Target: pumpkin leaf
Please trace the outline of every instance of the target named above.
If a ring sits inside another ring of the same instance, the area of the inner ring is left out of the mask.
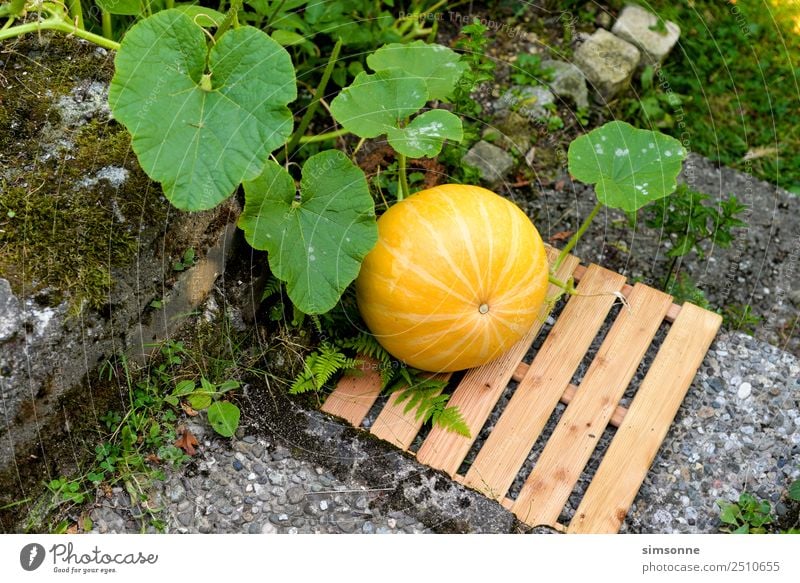
[[[286,282],[287,292],[293,303],[305,314],[324,313],[335,306],[345,289],[357,276],[363,259],[377,241],[377,226],[374,217],[374,203],[369,191],[364,173],[339,150],[327,150],[308,158],[303,168],[299,194],[288,171],[272,161],[268,161],[262,174],[254,180],[245,182],[245,208],[238,222],[247,240],[254,248],[268,251],[270,268],[277,278]]]
[[[111,14],[120,15],[137,15],[141,12],[142,8],[140,0],[95,0],[95,3],[103,10]]]
[[[183,4],[175,7],[175,9],[187,15],[192,19],[194,23],[204,28],[216,28],[221,25],[225,18],[225,14],[211,8],[190,4]]]
[[[292,130],[293,117],[286,105],[296,98],[295,73],[289,54],[265,33],[253,27],[243,26],[227,31],[209,51],[203,29],[184,13],[174,9],[160,12],[138,23],[127,32],[115,60],[116,70],[109,92],[109,103],[114,115],[131,133],[133,148],[143,169],[153,179],[162,183],[164,193],[174,206],[188,210],[205,210],[213,207],[232,194],[240,182],[258,177],[268,153],[286,142]]]
[[[687,152],[677,140],[660,132],[638,129],[624,122],[614,121],[606,124],[574,140],[570,145],[568,153],[570,173],[577,179],[589,184],[594,184],[598,200],[606,206],[632,212],[653,201],[665,197],[674,192],[677,186],[676,180]]]
[[[398,127],[399,123],[421,109],[428,100],[425,83],[422,79],[414,78],[401,71],[394,70],[368,74],[363,72],[358,74],[352,84],[340,92],[331,104],[331,114],[348,131],[364,138],[373,138],[386,133],[390,129]]]
[[[444,46],[437,44],[430,44],[419,40],[406,44],[394,43],[386,45],[367,57],[367,63],[375,72],[397,70],[402,71],[413,77],[421,78],[425,81],[429,100],[446,100],[453,92],[456,84],[468,67],[466,63],[460,60],[459,54]]]
[[[400,128],[389,128],[387,132],[389,143],[396,151],[413,158],[436,156],[440,152],[445,139],[461,141],[463,137],[462,123],[459,117],[448,111],[436,109],[428,111],[414,118],[407,126]]]
[[[224,437],[230,437],[234,435],[239,424],[240,418],[240,409],[235,405],[226,401],[218,401],[210,405],[207,412],[209,422],[217,433]]]

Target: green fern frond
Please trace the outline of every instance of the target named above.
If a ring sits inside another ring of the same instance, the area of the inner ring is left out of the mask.
[[[338,373],[358,368],[363,363],[359,360],[350,357],[339,351],[337,347],[327,342],[323,342],[318,350],[306,357],[304,364],[304,370],[298,375],[289,391],[292,395],[311,391],[319,391]]]
[[[381,387],[384,388],[386,387],[393,381],[397,374],[395,368],[390,365],[388,366],[384,364],[381,366],[379,371],[381,379]]]
[[[314,381],[313,373],[306,367],[295,379],[289,390],[289,394],[301,394],[306,392],[319,390]]]
[[[353,350],[357,354],[370,357],[378,361],[381,380],[382,388],[386,388],[397,376],[399,368],[393,358],[378,342],[372,334],[364,333],[357,334],[357,336],[337,342],[340,347]]]
[[[273,275],[270,275],[265,285],[261,298],[262,302],[281,292],[282,282]]]
[[[449,406],[433,413],[432,418],[432,423],[443,428],[469,438],[471,435],[470,431],[458,407],[453,406]]]
[[[447,430],[469,437],[470,431],[458,408],[454,406],[447,407],[450,398],[450,394],[441,394],[447,382],[442,380],[421,376],[417,373],[411,373],[406,369],[402,369],[401,377],[389,390],[394,392],[399,391],[397,399],[398,404],[405,402],[404,414],[414,410],[416,419],[420,419],[425,423],[430,422]]]

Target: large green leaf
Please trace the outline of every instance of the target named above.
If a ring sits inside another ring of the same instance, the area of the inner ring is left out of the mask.
[[[230,437],[234,435],[239,424],[240,418],[240,409],[235,405],[226,401],[219,401],[209,405],[207,413],[208,419],[213,428],[216,432],[224,437]]]
[[[350,86],[341,91],[331,103],[331,114],[344,128],[360,137],[373,138],[383,134],[422,108],[428,99],[425,83],[422,79],[412,77],[401,71],[382,71],[374,74],[360,73]]]
[[[181,5],[176,5],[175,9],[189,16],[198,25],[205,28],[215,28],[221,25],[225,18],[225,14],[213,9],[201,6],[190,4],[183,4]]]
[[[458,81],[469,66],[460,60],[460,55],[448,48],[438,44],[430,44],[418,40],[407,44],[393,43],[380,48],[367,58],[367,64],[375,71],[401,70],[411,76],[420,78],[425,81],[429,100],[444,100],[451,96]]]
[[[445,139],[461,141],[463,137],[462,123],[458,117],[449,111],[436,109],[428,111],[414,118],[407,126],[400,128],[389,128],[387,132],[389,144],[397,151],[410,157],[416,158],[425,156],[430,157],[436,156],[440,152]]]
[[[137,15],[142,11],[141,0],[95,0],[95,3],[103,10],[111,14],[124,15]]]
[[[570,173],[577,179],[589,184],[594,184],[598,200],[607,206],[632,212],[653,201],[664,197],[674,192],[677,186],[676,180],[687,152],[678,140],[658,132],[638,129],[625,122],[614,121],[606,124],[574,140],[570,145],[568,155]]]
[[[116,71],[109,93],[109,102],[115,117],[127,127],[133,138],[133,146],[142,167],[150,177],[162,183],[165,195],[178,208],[190,210],[210,209],[232,194],[240,182],[258,177],[270,152],[287,141],[292,129],[293,117],[286,105],[297,97],[293,64],[286,50],[262,31],[246,26],[230,30],[208,51],[204,31],[188,15],[176,10],[165,10],[138,23],[125,36],[115,61]]]
[[[377,227],[374,215],[374,205],[364,173],[338,150],[327,150],[308,159],[303,168],[299,194],[287,171],[275,162],[268,160],[262,174],[254,180],[245,183],[245,207],[239,221],[247,240],[254,248],[268,251],[270,268],[277,278],[286,282],[289,297],[299,309],[308,314],[324,313],[335,306],[345,289],[357,277],[362,260],[377,242]]]

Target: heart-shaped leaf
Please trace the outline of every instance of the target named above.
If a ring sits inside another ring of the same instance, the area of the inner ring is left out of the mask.
[[[230,437],[234,435],[239,424],[240,418],[240,409],[235,405],[227,401],[219,402],[219,401],[210,405],[207,412],[208,419],[213,428],[216,432],[224,437]]]
[[[430,44],[418,40],[407,44],[393,43],[380,48],[367,58],[367,64],[375,71],[400,70],[413,77],[421,78],[425,81],[428,93],[428,100],[444,100],[451,96],[458,81],[469,66],[460,60],[460,55],[448,48],[438,44]]]
[[[323,313],[333,308],[346,288],[357,277],[362,260],[377,242],[377,227],[374,215],[374,205],[363,171],[357,167],[339,150],[327,150],[308,159],[303,168],[299,194],[288,171],[273,161],[268,161],[262,174],[254,180],[244,183],[246,203],[239,221],[247,240],[254,248],[268,251],[270,268],[275,276],[286,283],[289,297],[302,312],[309,314]]]
[[[109,93],[109,102],[115,117],[128,128],[133,138],[132,145],[142,167],[150,177],[162,183],[165,195],[178,209],[205,210],[213,207],[229,196],[241,182],[258,176],[270,152],[286,142],[292,130],[293,117],[286,105],[297,97],[293,64],[286,50],[260,30],[247,26],[231,29],[208,51],[204,30],[179,10],[165,10],[140,22],[127,32],[115,60],[116,70]]]
[[[632,212],[653,201],[664,197],[674,192],[677,186],[676,180],[687,152],[677,140],[660,132],[638,129],[625,122],[614,121],[606,124],[574,140],[570,145],[568,155],[570,173],[577,179],[588,184],[594,184],[598,200],[606,206]]]
[[[428,100],[425,82],[421,79],[412,77],[401,71],[381,71],[375,74],[359,73],[352,84],[340,92],[331,104],[331,114],[346,130],[364,138],[373,138],[386,133],[390,129],[398,126],[399,122],[409,117],[421,109]]]
[[[201,6],[190,4],[183,4],[175,7],[175,9],[186,14],[198,25],[205,28],[215,28],[220,26],[225,19],[225,14],[213,9]]]
[[[428,111],[414,118],[407,126],[400,128],[390,128],[387,132],[389,143],[395,150],[412,158],[436,156],[440,152],[445,138],[460,142],[463,137],[463,133],[461,120],[451,112],[437,109]]]

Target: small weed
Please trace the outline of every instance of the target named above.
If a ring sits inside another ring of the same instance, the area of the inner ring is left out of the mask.
[[[179,341],[169,341],[161,345],[156,359],[140,374],[123,355],[106,362],[100,369],[101,379],[117,384],[127,397],[124,411],[109,411],[99,417],[100,429],[91,460],[77,476],[61,476],[46,483],[48,495],[43,514],[61,517],[74,507],[90,500],[98,488],[109,489],[116,485],[122,486],[133,503],[142,509],[146,522],[157,528],[164,523],[158,516],[160,509],[151,502],[149,494],[155,481],[164,480],[166,467],[178,467],[188,461],[193,450],[187,439],[187,431],[178,429],[180,412],[196,416],[196,411],[206,410],[210,425],[221,435],[230,437],[238,427],[240,413],[238,407],[222,398],[229,392],[239,388],[238,381],[211,382],[206,373],[201,373],[199,382],[187,379],[177,380],[201,368],[195,354]],[[49,530],[66,533],[72,521],[60,521]],[[216,374],[211,366],[207,374]]]
[[[648,206],[645,211],[645,224],[650,227],[660,229],[663,235],[668,237],[672,235],[676,237],[674,244],[667,254],[672,260],[663,286],[666,290],[678,259],[694,251],[701,260],[705,257],[703,243],[709,241],[714,245],[724,248],[729,247],[733,240],[733,230],[747,225],[737,217],[747,209],[734,195],[714,206],[708,204],[710,196],[690,188],[684,184],[679,184],[675,192],[661,202]]]
[[[688,275],[684,273],[678,273],[672,280],[666,291],[672,295],[678,304],[689,302],[705,309],[711,310],[712,308],[702,289],[698,288],[693,279]]]
[[[762,500],[751,494],[744,492],[740,496],[737,502],[730,502],[722,500],[717,500],[717,504],[720,508],[720,520],[726,525],[720,530],[735,534],[762,534],[767,532],[765,526],[771,524],[776,520],[771,505],[768,501]]]
[[[184,270],[192,266],[196,262],[195,252],[193,248],[188,248],[184,253],[181,259],[174,262],[172,267],[173,271],[179,272]]]
[[[481,113],[482,108],[470,95],[479,85],[494,80],[495,63],[485,55],[490,39],[485,35],[489,29],[475,19],[474,23],[464,26],[461,30],[462,37],[457,41],[455,46],[462,54],[462,61],[466,63],[468,67],[457,84],[453,96],[454,109],[459,115],[474,117]],[[465,142],[467,137],[467,131],[465,126]]]
[[[752,313],[752,306],[749,304],[731,304],[723,307],[723,322],[726,327],[733,330],[739,330],[751,336],[755,334],[756,329],[762,322],[762,318]]]
[[[515,62],[510,76],[513,82],[518,85],[543,85],[552,80],[553,72],[551,68],[542,67],[541,57],[538,55],[533,55],[525,53],[520,53]]]

